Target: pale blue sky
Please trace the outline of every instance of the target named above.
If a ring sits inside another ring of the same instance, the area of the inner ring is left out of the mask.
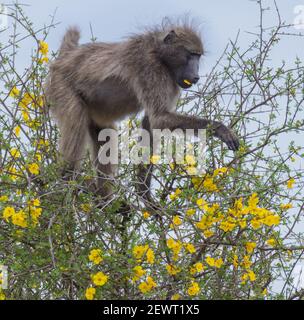
[[[82,31],[82,43],[90,40],[90,29],[89,24],[91,23],[96,37],[101,41],[119,41],[122,37],[139,30],[140,26],[149,25],[160,22],[164,16],[177,16],[187,12],[196,17],[203,23],[203,36],[207,53],[202,66],[202,74],[208,70],[219,56],[229,39],[234,39],[239,29],[241,30],[240,44],[245,47],[248,42],[254,38],[244,32],[257,30],[259,13],[256,1],[244,0],[232,0],[228,1],[220,0],[153,0],[149,1],[141,0],[113,0],[109,1],[101,0],[54,0],[50,1],[32,0],[24,0],[21,2],[31,5],[26,11],[36,26],[40,26],[49,21],[49,17],[57,7],[56,21],[61,23],[51,33],[48,41],[52,50],[57,50],[64,31],[70,24],[76,24],[80,26]],[[290,60],[297,55],[304,60],[304,38],[292,38],[288,37],[281,42],[280,46],[273,54],[274,64],[278,63],[283,59]],[[288,23],[292,23],[295,17],[294,7],[298,5],[304,5],[304,0],[276,0],[283,18]],[[266,13],[266,22],[269,26],[274,24],[273,13]],[[265,5],[274,8],[273,0],[264,0]]]

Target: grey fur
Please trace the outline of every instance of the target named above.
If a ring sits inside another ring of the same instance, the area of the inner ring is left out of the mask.
[[[112,127],[116,121],[120,120],[143,109],[145,113],[145,120],[143,125],[152,129],[173,129],[177,128],[188,129],[201,129],[210,126],[214,134],[227,143],[228,147],[234,150],[238,149],[238,141],[234,133],[221,123],[192,116],[184,115],[175,113],[175,108],[180,92],[180,88],[174,75],[174,68],[178,68],[179,49],[199,55],[203,54],[203,47],[199,33],[188,24],[173,25],[168,23],[160,27],[153,28],[141,34],[132,36],[123,42],[115,43],[93,43],[82,45],[77,45],[80,35],[78,29],[74,27],[67,30],[62,42],[58,58],[52,64],[50,68],[50,74],[47,84],[46,96],[50,104],[52,113],[57,121],[61,134],[60,151],[64,159],[73,169],[77,166],[82,157],[86,142],[86,137],[89,136],[93,147],[93,159],[97,158],[97,151],[100,145],[96,139],[96,131],[102,128]],[[145,176],[145,171],[142,166],[140,173],[140,181],[144,186],[143,190],[148,191],[151,178]],[[110,167],[105,168],[97,164],[98,170],[110,175],[112,171]],[[101,190],[104,185],[104,179],[100,177],[98,185]]]

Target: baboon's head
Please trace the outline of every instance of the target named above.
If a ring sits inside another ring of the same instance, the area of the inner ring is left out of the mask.
[[[160,47],[160,57],[162,61],[168,68],[175,82],[182,88],[189,88],[199,80],[199,68],[200,58],[203,53],[203,46],[199,35],[189,28],[182,28],[178,27],[165,34],[162,40],[162,43]]]

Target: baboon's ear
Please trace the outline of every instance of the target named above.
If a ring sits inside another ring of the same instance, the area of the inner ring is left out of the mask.
[[[171,31],[166,35],[164,39],[164,43],[169,44],[173,43],[176,38],[177,38],[177,36],[174,30]]]

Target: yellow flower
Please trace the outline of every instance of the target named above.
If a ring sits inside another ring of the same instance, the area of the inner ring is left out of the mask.
[[[29,172],[35,175],[38,175],[39,173],[39,165],[35,163],[32,163],[28,165],[28,168]]]
[[[238,261],[238,257],[239,256],[235,255],[233,257],[233,265],[236,269],[237,268],[239,264]]]
[[[22,98],[19,104],[19,107],[24,111],[28,111],[28,106],[34,102],[34,94],[32,93],[26,92]]]
[[[251,209],[253,209],[257,207],[259,200],[257,193],[253,193],[250,197],[248,201],[248,207]]]
[[[253,229],[257,230],[256,229],[260,228],[262,223],[261,222],[261,221],[256,219],[252,219],[250,223],[252,224],[250,225],[254,228]]]
[[[196,272],[202,272],[205,268],[201,262],[198,262],[194,264],[193,267],[194,269],[195,267]]]
[[[197,174],[197,169],[193,166],[189,166],[186,168],[187,174],[191,176],[192,174],[192,176]]]
[[[213,180],[213,177],[212,177],[208,175],[204,178],[203,185],[206,191],[211,192],[217,192],[218,190],[217,186],[216,185]]]
[[[249,269],[252,264],[251,260],[250,262],[250,257],[246,255],[245,254],[242,264],[243,265],[245,269]]]
[[[238,221],[239,225],[241,228],[242,229],[244,229],[246,227],[247,223],[246,219],[243,219]]]
[[[167,244],[168,248],[172,249],[175,245],[175,243],[176,243],[174,239],[170,238],[167,240]]]
[[[139,289],[142,293],[146,293],[150,291],[150,289],[147,283],[145,282],[141,282],[143,283],[140,283],[138,287]]]
[[[214,235],[214,232],[210,230],[207,230],[203,231],[204,236],[207,238],[208,238]]]
[[[10,151],[11,156],[14,158],[20,158],[20,151],[18,149],[14,148],[13,147]]]
[[[250,281],[253,282],[256,280],[256,276],[254,272],[251,270],[248,271],[248,276]]]
[[[97,273],[93,275],[92,274],[92,279],[93,283],[97,286],[103,286],[108,280],[108,276],[106,275],[102,272],[99,272]]]
[[[87,300],[93,300],[94,298],[95,293],[96,295],[96,289],[92,287],[90,287],[86,289],[85,296]]]
[[[236,223],[227,221],[222,221],[219,227],[219,228],[226,232],[233,231],[233,230],[236,226]]]
[[[148,219],[150,217],[150,213],[146,211],[142,213],[144,214],[143,215],[144,219]]]
[[[146,256],[147,262],[150,264],[154,264],[155,260],[155,257],[154,252],[150,247],[147,251]]]
[[[180,300],[181,298],[180,294],[174,294],[173,296],[172,294],[171,300]]]
[[[35,155],[35,159],[36,158],[38,162],[41,162],[42,158],[42,155],[40,153],[36,153]]]
[[[3,217],[7,222],[11,216],[15,214],[15,209],[12,207],[6,207],[3,212]]]
[[[170,196],[169,196],[172,201],[176,199],[177,197],[178,199],[178,196],[183,192],[178,188],[177,188],[174,193],[170,194]]]
[[[236,200],[235,200],[234,204],[235,214],[237,216],[239,216],[241,212],[238,211],[241,211],[243,208],[243,199],[242,197],[240,198]]]
[[[10,179],[14,181],[16,181],[17,177],[18,179],[17,171],[15,167],[10,167],[9,169],[8,167],[8,171],[7,169],[9,176],[10,174]]]
[[[150,162],[153,164],[157,164],[160,160],[160,156],[158,155],[152,155],[150,159]]]
[[[169,164],[170,167],[172,171],[175,170],[176,166],[177,165],[173,162]]]
[[[175,215],[173,218],[173,224],[176,226],[178,226],[182,224],[182,222],[178,215]]]
[[[151,289],[157,287],[157,285],[154,281],[152,277],[148,276],[146,281],[148,285]]]
[[[198,284],[199,283],[193,282],[192,283],[190,287],[189,287],[187,291],[190,296],[194,296],[198,294],[200,292],[200,288]]]
[[[246,250],[248,253],[252,253],[256,247],[256,243],[254,242],[248,242],[245,244]]]
[[[34,225],[38,224],[38,219],[40,216],[42,212],[42,208],[30,208],[30,211],[33,222]]]
[[[175,275],[180,272],[181,272],[181,269],[175,266],[167,264],[166,266],[167,272],[171,275]]]
[[[182,243],[179,241],[175,241],[175,240],[171,238],[167,240],[167,244],[168,248],[172,250],[174,254],[174,260],[176,260],[179,253],[182,248]]]
[[[274,247],[276,244],[276,240],[274,238],[270,238],[272,239],[269,239],[266,241],[267,245]]]
[[[30,119],[29,114],[27,111],[23,111],[21,112],[22,114],[23,119],[25,122],[29,122]]]
[[[40,96],[36,97],[36,98],[34,102],[34,107],[43,107],[45,103],[44,97],[43,96]],[[47,62],[48,62],[48,58],[44,58],[44,61]]]
[[[191,178],[191,181],[195,189],[199,191],[202,191],[202,177],[195,176]]]
[[[171,193],[169,196],[170,200],[173,201],[178,197],[174,194],[176,193]]]
[[[241,276],[242,284],[245,284],[248,279],[248,273],[246,273]]]
[[[80,205],[80,207],[85,213],[89,213],[92,209],[92,207],[90,203],[84,203]]]
[[[207,203],[204,199],[200,198],[198,199],[197,199],[196,203],[198,207],[199,207],[202,211],[204,207]]]
[[[193,245],[193,244],[188,243],[184,245],[186,246],[185,247],[188,252],[192,254],[196,252],[196,250],[194,246]]]
[[[135,274],[135,276],[131,279],[134,281],[135,281],[139,280],[142,276],[146,274],[146,270],[145,270],[140,266],[135,266],[133,269],[133,270]]]
[[[197,273],[196,269],[192,266],[191,265],[189,272],[192,276],[193,275]]]
[[[278,225],[280,222],[280,217],[277,215],[271,215],[267,216],[267,217],[263,219],[263,223],[268,226]]]
[[[287,183],[287,187],[288,189],[292,189],[294,185],[295,181],[295,180],[296,179],[292,178],[288,180]]]
[[[5,294],[3,293],[5,292],[0,291],[0,301],[3,300],[7,299],[6,298]]]
[[[140,283],[138,287],[139,289],[142,293],[146,293],[150,291],[155,287],[157,286],[152,277],[148,277],[146,282],[144,282]]]
[[[39,147],[44,146],[49,146],[49,141],[44,139],[40,139],[38,142],[38,145]]]
[[[4,195],[2,196],[0,196],[0,202],[7,202],[9,198],[7,197],[9,196]]]
[[[18,90],[16,86],[14,86],[11,90],[9,94],[10,97],[15,98],[19,96],[20,92],[19,88]]]
[[[185,158],[186,163],[190,166],[194,166],[196,163],[196,161],[193,155],[186,155]]]
[[[175,190],[175,193],[177,196],[181,194],[182,192],[182,190],[178,188]]]
[[[17,137],[21,136],[20,135],[20,133],[21,129],[20,126],[16,126],[14,129],[14,132]]]
[[[40,201],[37,197],[36,199],[31,199],[33,200],[28,201],[28,204],[34,206],[40,206]]]
[[[205,260],[208,265],[212,267],[215,266],[215,259],[209,256],[205,259]]]
[[[142,246],[144,245],[140,245],[138,246],[134,246],[133,251],[133,256],[137,259],[141,259],[148,249],[149,248],[148,245]]]
[[[48,45],[45,41],[40,40],[39,43],[39,52],[41,52],[41,54],[45,56],[47,55],[49,50]]]
[[[89,260],[95,264],[96,265],[100,264],[103,260],[102,256],[102,252],[101,249],[92,249],[90,252],[89,257],[88,255]]]
[[[223,168],[219,168],[215,170],[214,171],[213,175],[214,177],[216,176],[225,174],[228,170],[228,168],[226,167],[221,167]]]
[[[49,62],[49,58],[44,56],[44,57],[38,59],[38,63],[40,64],[47,63]]]
[[[222,258],[218,258],[220,259],[215,260],[214,265],[216,268],[221,268],[222,264],[223,266],[223,262]]]
[[[186,211],[186,215],[189,216],[191,216],[195,214],[196,210],[195,212],[195,209],[189,209]]]
[[[281,204],[280,207],[282,210],[287,210],[292,208],[294,206],[290,203],[286,204]]]
[[[26,219],[27,217],[24,211],[21,210],[16,213],[12,215],[12,223],[23,228],[25,228],[27,227],[27,223]]]

